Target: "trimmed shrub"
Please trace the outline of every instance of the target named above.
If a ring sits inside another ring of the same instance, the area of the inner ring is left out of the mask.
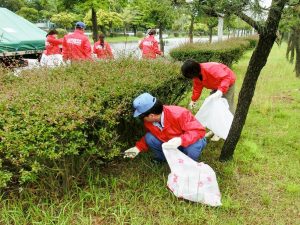
[[[62,38],[63,37],[67,34],[68,34],[68,31],[66,29],[60,28],[56,28],[56,29],[58,33],[58,38]]]
[[[245,40],[249,41],[250,46],[248,47],[252,48],[255,48],[258,42],[259,36],[257,35],[251,35],[253,36],[244,37]]]
[[[136,36],[140,38],[144,37],[144,33],[140,31],[137,31]]]
[[[174,32],[174,37],[179,37],[179,33],[178,32]]]
[[[0,132],[1,136],[0,149],[0,187],[15,184],[20,185],[34,181],[45,182],[51,180],[57,180],[67,188],[71,179],[83,175],[82,170],[92,162],[110,159],[119,155],[121,151],[133,145],[137,139],[136,136],[143,132],[142,124],[139,120],[132,117],[132,102],[135,97],[143,92],[150,92],[166,103],[177,103],[189,85],[179,74],[180,64],[157,60],[153,61],[148,60],[120,59],[115,61],[107,61],[75,63],[69,66],[50,69],[40,69],[23,71],[20,77],[13,76],[6,71],[0,69],[0,80],[1,84],[0,97]],[[38,179],[46,175],[48,179]]]
[[[241,38],[236,38],[234,39],[230,39],[225,41],[213,43],[212,44],[206,43],[195,43],[189,44],[191,43],[181,45],[177,48],[172,49],[170,52],[170,56],[176,60],[183,61],[189,59],[193,59],[199,62],[220,62],[229,66],[238,61],[244,52],[246,50],[252,47],[249,40]],[[255,39],[250,39],[253,40]]]

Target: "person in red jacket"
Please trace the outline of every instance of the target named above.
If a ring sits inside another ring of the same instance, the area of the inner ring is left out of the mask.
[[[193,79],[193,93],[189,105],[190,109],[194,107],[196,102],[201,95],[202,91],[204,87],[212,90],[211,94],[208,98],[220,98],[223,96],[228,102],[230,111],[234,114],[234,89],[235,85],[236,77],[234,73],[230,68],[223,64],[215,62],[199,63],[193,60],[186,60],[181,67],[181,71],[184,77],[191,79]],[[216,135],[212,140],[218,141],[219,138]],[[212,134],[210,131],[207,135],[208,136]]]
[[[73,33],[65,35],[63,39],[63,47],[62,51],[63,59],[66,60],[91,60],[91,46],[90,42],[88,38],[84,33],[85,25],[83,22],[77,22],[75,27],[75,31]]]
[[[135,108],[134,117],[138,117],[144,121],[144,126],[147,132],[139,141],[137,141],[135,146],[125,151],[124,157],[133,158],[141,152],[146,151],[150,148],[154,154],[154,162],[161,162],[166,160],[162,149],[162,144],[166,143],[168,145],[177,148],[195,161],[197,161],[204,147],[206,146],[205,129],[200,123],[192,114],[190,111],[182,107],[169,105],[164,105],[149,93],[143,93],[133,100],[133,107]]]
[[[50,30],[46,36],[45,46],[45,50],[43,53],[41,60],[41,65],[44,66],[53,66],[62,64],[63,60],[62,62],[61,48],[60,48],[63,41],[63,39],[58,39],[57,36],[58,32],[54,29],[55,30]]]
[[[150,34],[146,37],[140,42],[139,47],[141,49],[142,53],[142,58],[149,59],[155,59],[157,55],[163,55],[163,54],[159,49],[158,43],[154,36],[156,34],[156,30],[155,29],[151,29],[148,34]]]
[[[60,39],[57,38],[57,36],[58,32],[54,29],[55,30],[50,30],[48,34],[46,36],[45,47],[46,45],[46,55],[48,55],[61,54],[61,50],[60,48],[62,44],[63,40],[62,38]]]
[[[113,59],[113,55],[112,50],[109,44],[105,41],[104,40],[105,36],[102,34],[100,34],[99,37],[99,41],[96,42],[93,47],[93,52],[96,54],[98,59]]]

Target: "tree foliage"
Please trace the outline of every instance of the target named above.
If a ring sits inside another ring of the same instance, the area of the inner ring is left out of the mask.
[[[77,20],[77,16],[74,14],[73,13],[61,12],[61,13],[53,15],[51,18],[52,21],[60,26],[64,28],[70,28],[75,26],[74,22]]]
[[[6,8],[14,12],[15,12],[21,9],[21,8],[25,6],[25,1],[23,0],[1,0],[0,5],[0,7]]]
[[[39,14],[37,10],[35,8],[23,7],[21,9],[17,11],[17,14],[32,22],[37,22],[39,18]]]
[[[280,31],[284,34],[288,34],[288,45],[287,49],[286,54],[287,59],[292,63],[296,62],[295,63],[295,72],[297,77],[300,77],[300,4],[298,3],[299,4],[292,5],[286,8],[283,17],[283,19],[280,25]]]

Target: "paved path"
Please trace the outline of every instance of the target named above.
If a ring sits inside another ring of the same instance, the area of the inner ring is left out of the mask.
[[[113,52],[116,58],[120,56],[124,56],[132,55],[137,57],[141,57],[141,52],[138,47],[138,42],[126,42],[128,43],[122,42],[124,43],[112,43],[110,44],[113,50]],[[165,39],[165,55],[168,55],[169,51],[173,48],[175,48],[182,44],[187,43],[189,42],[189,38],[168,38],[170,39]],[[208,42],[208,37],[204,37],[206,38],[194,38],[194,43],[199,42]],[[213,42],[217,40],[217,36],[213,36]],[[223,40],[227,40],[227,36],[224,36]]]

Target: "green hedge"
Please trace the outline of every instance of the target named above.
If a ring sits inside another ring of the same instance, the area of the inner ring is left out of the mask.
[[[258,38],[253,36],[245,38],[233,38],[225,41],[213,43],[212,44],[206,43],[192,43],[184,44],[178,47],[171,50],[169,55],[174,59],[180,61],[184,61],[188,59],[193,59],[199,62],[220,62],[229,66],[230,66],[235,62],[239,60],[245,50],[255,47]]]
[[[179,74],[180,64],[157,60],[152,61],[129,59],[121,59],[107,62],[103,61],[92,63],[87,62],[59,68],[30,70],[24,72],[18,77],[13,76],[5,70],[0,70],[0,81],[1,85],[0,96],[0,187],[8,187],[13,184],[21,185],[29,182],[36,181],[43,182],[39,178],[47,176],[59,180],[67,188],[71,177],[81,176],[84,168],[92,162],[110,159],[118,155],[121,151],[134,144],[137,133],[142,133],[142,125],[140,121],[132,118],[132,100],[141,93],[146,91],[151,93],[166,103],[177,103],[189,85]]]

